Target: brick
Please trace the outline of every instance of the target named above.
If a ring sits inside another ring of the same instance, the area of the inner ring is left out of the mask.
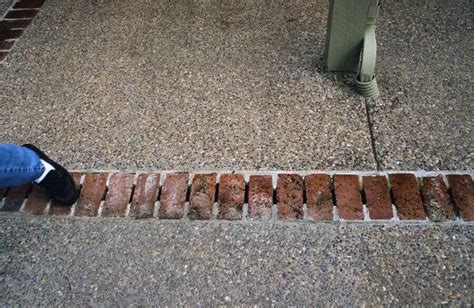
[[[449,196],[448,190],[442,176],[438,176],[436,177],[426,177],[422,179],[422,192],[423,200],[429,219],[433,221],[454,220],[455,216],[454,209]]]
[[[18,211],[21,207],[23,203],[31,189],[32,184],[31,183],[27,183],[25,184],[9,188],[6,195],[1,211]]]
[[[0,40],[0,50],[8,50],[12,48],[14,44],[14,41],[8,41]]]
[[[44,4],[44,0],[24,0],[17,2],[13,7],[13,9],[39,9]]]
[[[24,208],[24,211],[31,214],[36,215],[40,215],[44,214],[46,208],[49,201],[49,199],[48,195],[46,191],[40,187],[36,185],[33,185],[32,190],[29,194]]]
[[[472,179],[469,175],[448,175],[447,177],[451,192],[456,206],[459,212],[461,218],[466,221],[474,221],[474,187]]]
[[[0,32],[11,29],[25,29],[31,22],[31,20],[23,19],[19,20],[4,20],[0,21]]]
[[[278,208],[277,213],[278,219],[284,220],[297,219],[303,219],[303,181],[301,176],[296,174],[280,174],[278,178],[277,185],[277,206]]]
[[[160,219],[179,219],[183,217],[184,213],[184,208],[186,200],[187,187],[189,178],[189,173],[173,173],[167,175],[163,184],[163,186],[160,201],[160,206],[159,215]]]
[[[6,58],[9,53],[7,52],[1,52],[0,50],[0,61],[2,61]]]
[[[107,173],[90,173],[86,174],[77,205],[75,211],[74,216],[84,216],[93,217],[97,216],[99,207],[104,194],[106,189],[106,183],[108,175]]]
[[[413,174],[393,174],[388,178],[390,178],[395,205],[397,209],[398,215],[401,220],[421,220],[425,219],[425,215],[423,206],[417,183],[416,178]]]
[[[110,178],[108,188],[109,189],[106,196],[102,212],[102,217],[125,217],[127,209],[128,204],[130,200],[133,188],[133,184],[135,176],[135,174],[129,173],[114,173]]]
[[[20,37],[23,32],[23,30],[19,29],[14,30],[8,29],[6,30],[2,30],[0,33],[0,40],[5,40],[16,39]]]
[[[359,181],[358,176],[352,175],[334,175],[334,187],[336,199],[336,202],[340,218],[348,220],[363,220],[364,218],[361,196],[359,188]]]
[[[369,217],[374,220],[383,219],[387,220],[393,218],[393,214],[392,205],[389,187],[388,188],[387,178],[384,176],[363,176],[363,185],[366,199],[366,203],[369,213]]]
[[[39,11],[35,10],[10,10],[5,17],[7,19],[19,19],[26,18],[30,19],[34,17],[37,13]]]
[[[271,219],[272,213],[273,198],[273,194],[272,177],[263,175],[257,175],[253,176],[250,176],[249,182],[248,213],[248,217],[251,219]]]
[[[52,215],[62,216],[66,216],[70,214],[72,205],[67,206],[62,204],[57,203],[53,201],[50,206],[49,214]],[[81,185],[80,184],[81,179],[83,175],[83,173],[74,172],[70,172],[70,174],[74,181],[77,191],[80,192]]]
[[[139,218],[144,218],[153,217],[155,205],[156,200],[157,201],[159,191],[160,173],[142,173],[137,176],[137,183],[134,192],[129,213],[130,217]]]
[[[194,176],[192,183],[188,217],[191,219],[198,219],[203,220],[212,218],[212,211],[215,195],[216,174],[198,174]]]
[[[218,217],[219,219],[234,220],[241,220],[242,216],[245,194],[245,182],[243,176],[239,174],[223,174],[220,178],[219,190],[218,195],[218,200],[219,212]]]
[[[319,220],[333,220],[333,200],[330,185],[331,180],[329,175],[323,174],[313,174],[305,177],[305,187],[307,199],[307,206],[308,216],[314,219]]]

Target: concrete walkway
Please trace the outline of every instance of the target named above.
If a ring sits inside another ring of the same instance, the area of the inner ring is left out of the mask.
[[[323,61],[328,1],[319,0],[294,3],[273,1],[271,5],[215,2],[106,1],[98,2],[66,0],[46,2],[10,55],[0,67],[0,109],[9,111],[0,113],[0,141],[18,143],[31,142],[44,148],[70,168],[181,170],[246,169],[300,170],[305,169],[404,169],[447,170],[472,169],[472,63],[470,50],[472,22],[469,16],[470,1],[385,1],[378,24],[379,58],[377,75],[383,95],[374,101],[365,102],[353,90],[352,77],[323,73]]]
[[[80,306],[92,304],[107,305],[215,305],[219,304],[297,306],[329,305],[334,306],[392,304],[399,305],[414,304],[437,305],[442,304],[467,305],[473,302],[472,291],[473,264],[472,257],[473,227],[465,224],[396,224],[253,223],[185,222],[111,219],[113,220],[42,218],[0,214],[0,248],[2,252],[0,262],[0,304],[5,305],[59,305]]]
[[[127,1],[47,0],[0,67],[0,142],[34,143],[71,169],[88,169],[132,171],[265,170],[469,170],[473,170],[472,37],[472,5],[470,0],[385,1],[378,23],[378,50],[377,77],[383,95],[367,102],[354,92],[353,76],[324,73],[323,62],[328,1],[188,1]],[[391,304],[437,304],[470,305],[473,300],[473,224],[457,221],[440,224],[428,222],[404,223],[354,223],[206,222],[118,219],[57,218],[0,213],[0,305],[168,305],[254,304],[284,306]],[[0,0],[0,13],[12,1]]]

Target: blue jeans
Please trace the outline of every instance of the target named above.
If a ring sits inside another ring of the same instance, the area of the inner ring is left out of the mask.
[[[0,189],[23,184],[34,180],[40,177],[44,171],[44,167],[38,155],[32,150],[12,144],[4,144],[0,143]]]

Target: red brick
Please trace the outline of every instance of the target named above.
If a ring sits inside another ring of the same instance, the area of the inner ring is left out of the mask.
[[[24,211],[31,214],[36,215],[40,215],[44,214],[46,208],[49,201],[49,197],[46,191],[40,187],[36,185],[33,185],[32,190],[29,194],[24,208]]]
[[[166,175],[166,177],[163,186],[160,200],[160,204],[159,217],[162,219],[179,219],[183,217],[184,213],[184,208],[186,200],[187,186],[189,178],[189,173],[174,173]]]
[[[0,21],[0,32],[11,29],[23,29],[27,27],[30,24],[31,20],[21,19],[23,20],[4,20]]]
[[[370,218],[375,220],[379,219],[383,219],[387,220],[393,218],[393,214],[391,198],[386,176],[363,176],[363,185],[366,199],[366,203],[369,213]]]
[[[153,217],[155,205],[156,200],[157,201],[159,191],[160,173],[144,173],[137,176],[137,183],[134,192],[129,213],[130,217],[138,218],[142,218]]]
[[[32,18],[36,15],[38,11],[36,10],[10,10],[5,17],[7,19],[13,19]]]
[[[0,40],[4,40],[15,39],[19,38],[23,32],[23,30],[19,29],[15,29],[17,30],[2,30],[0,33]]]
[[[113,173],[110,179],[108,187],[109,189],[106,196],[102,212],[102,217],[125,217],[127,209],[127,207],[131,197],[135,175],[130,173]]]
[[[212,211],[215,195],[216,174],[198,174],[194,176],[192,183],[190,200],[188,217],[191,219],[200,219],[200,220],[212,218]]]
[[[97,216],[99,207],[106,190],[106,183],[108,175],[107,173],[88,173],[85,177],[84,181],[76,207],[74,215],[77,216],[84,216],[93,217]]]
[[[4,200],[3,206],[0,211],[18,211],[21,207],[23,203],[31,189],[32,184],[31,183],[27,183],[25,184],[9,188],[7,192],[7,194]]]
[[[454,220],[455,216],[454,209],[449,196],[448,190],[442,176],[435,177],[426,177],[422,179],[422,192],[424,204],[428,214],[429,219],[433,221]]]
[[[13,7],[13,9],[38,9],[44,4],[44,0],[24,0],[17,2]]]
[[[249,207],[248,212],[248,217],[251,219],[270,219],[272,215],[273,195],[272,177],[263,175],[257,175],[253,176],[250,176],[249,183],[249,198],[248,203]]]
[[[459,212],[461,218],[466,221],[474,221],[474,187],[472,179],[469,175],[448,175],[447,177],[451,192],[456,206]]]
[[[14,41],[8,41],[0,40],[0,50],[7,50],[11,49],[12,45],[13,47]]]
[[[52,215],[64,216],[70,214],[72,205],[67,206],[62,204],[57,203],[53,201],[50,206],[49,214]],[[83,175],[83,173],[71,172],[70,174],[74,180],[75,186],[78,192],[80,192],[80,186],[81,188],[80,182]]]
[[[218,219],[234,220],[238,220],[242,219],[242,214],[245,195],[245,182],[243,176],[239,174],[223,174],[220,178],[219,190],[218,195],[219,212]]]
[[[9,53],[7,52],[0,52],[0,61],[2,61],[6,58]]]
[[[398,215],[401,220],[421,220],[425,219],[425,215],[424,210],[417,183],[416,178],[413,174],[393,174],[388,178],[390,178],[395,205],[397,209]]]
[[[331,180],[329,175],[321,174],[313,174],[305,177],[305,185],[307,200],[307,204],[308,216],[314,219],[319,220],[333,220],[333,202],[331,190],[330,185]]]
[[[361,196],[359,186],[359,181],[358,176],[354,175],[334,175],[334,187],[336,199],[336,202],[340,218],[348,220],[363,220],[364,218]]]
[[[277,213],[278,219],[284,220],[299,219],[303,219],[303,181],[301,176],[296,174],[280,174],[278,178],[277,185],[277,201],[278,211]]]

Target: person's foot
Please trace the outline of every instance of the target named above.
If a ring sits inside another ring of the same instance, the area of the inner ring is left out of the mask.
[[[35,152],[40,158],[42,160],[51,165],[55,169],[50,169],[44,177],[39,182],[35,181],[39,186],[46,190],[52,200],[61,204],[68,205],[72,205],[78,198],[78,194],[73,179],[65,168],[60,165],[51,159],[34,145],[28,144],[21,145]]]

